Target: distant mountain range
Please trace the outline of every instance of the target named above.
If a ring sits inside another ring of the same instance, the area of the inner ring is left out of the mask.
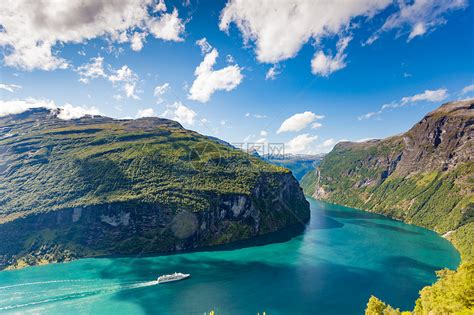
[[[298,154],[285,154],[281,156],[264,156],[264,159],[273,164],[287,168],[291,170],[296,179],[299,181],[309,172],[315,169],[319,164],[325,155],[325,154],[312,155]]]
[[[167,119],[147,118],[132,120],[120,120],[99,116],[66,121],[58,118],[58,112],[44,109],[33,109],[21,114],[0,117],[0,240],[0,268],[15,268],[30,265],[64,261],[80,257],[123,254],[141,254],[173,251],[226,243],[276,231],[285,227],[306,222],[310,218],[309,206],[298,183],[288,170],[268,163],[234,148],[223,142],[183,128],[179,123]]]

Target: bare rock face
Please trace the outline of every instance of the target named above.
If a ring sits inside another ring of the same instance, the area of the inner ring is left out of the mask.
[[[407,175],[413,172],[440,170],[444,171],[453,169],[460,164],[472,161],[474,154],[473,138],[474,134],[474,100],[463,101],[447,103],[427,115],[418,123],[406,133],[402,136],[404,147],[401,159],[397,166],[397,172],[401,175]]]

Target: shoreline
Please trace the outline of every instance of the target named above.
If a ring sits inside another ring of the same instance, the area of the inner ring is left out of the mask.
[[[93,255],[75,258],[67,261],[53,262],[42,261],[41,263],[32,265],[24,264],[20,264],[20,267],[14,267],[14,265],[10,265],[5,268],[0,270],[0,272],[20,270],[32,267],[36,267],[54,264],[61,264],[89,258],[99,259],[112,258],[142,258],[160,256],[169,256],[199,252],[207,252],[230,251],[259,246],[263,246],[272,244],[283,243],[288,241],[303,234],[309,222],[309,219],[305,224],[297,223],[286,227],[277,231],[267,233],[253,237],[216,245],[198,247],[190,249],[162,252],[138,254],[138,255],[117,254],[101,255]]]
[[[308,198],[334,205],[346,207],[355,209],[369,213],[376,214],[405,224],[414,226],[428,230],[435,233],[439,236],[447,240],[456,250],[459,255],[460,259],[460,261],[458,265],[455,270],[463,263],[467,261],[462,259],[462,252],[449,237],[450,235],[456,231],[457,230],[451,230],[443,234],[440,233],[429,228],[425,227],[405,221],[401,219],[387,215],[379,213],[375,211],[372,211],[349,206],[348,205],[340,204],[328,201],[322,199],[318,199],[312,196],[310,196],[304,195]]]

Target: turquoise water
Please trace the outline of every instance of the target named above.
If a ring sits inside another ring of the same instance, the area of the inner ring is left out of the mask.
[[[83,259],[69,263],[34,267],[21,270],[0,272],[0,313],[41,313],[60,314],[83,313],[107,314],[201,314],[214,310],[219,314],[254,314],[264,311],[269,314],[362,314],[369,296],[373,294],[398,307],[411,309],[420,289],[436,280],[434,271],[444,267],[455,268],[459,262],[459,255],[447,241],[430,231],[372,214],[353,209],[310,200],[312,211],[312,219],[303,234],[280,243],[229,250],[193,252],[174,255],[140,258],[115,258]],[[158,285],[154,281],[158,275],[176,271],[190,273],[193,277],[183,281]]]

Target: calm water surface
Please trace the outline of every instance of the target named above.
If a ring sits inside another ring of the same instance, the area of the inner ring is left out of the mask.
[[[140,258],[114,258],[84,259],[69,263],[35,267],[14,271],[0,272],[0,313],[28,313],[69,314],[74,313],[117,314],[201,314],[214,310],[219,314],[254,314],[264,311],[269,315],[276,314],[362,314],[369,296],[373,294],[400,308],[411,309],[420,289],[436,280],[434,271],[444,267],[455,268],[459,262],[459,255],[448,242],[433,232],[376,215],[353,209],[311,200],[312,219],[303,234],[281,243],[229,250],[186,253],[174,255]],[[154,281],[158,275],[176,271],[190,273],[193,277],[184,281],[158,285]]]

